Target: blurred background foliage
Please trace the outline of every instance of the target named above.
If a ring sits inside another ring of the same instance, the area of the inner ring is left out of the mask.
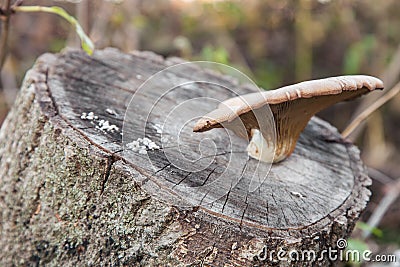
[[[113,46],[127,52],[135,49],[153,51],[166,57],[179,56],[189,60],[211,60],[231,65],[245,72],[262,88],[271,89],[308,79],[347,74],[369,74],[382,78],[388,91],[400,80],[400,1],[396,0],[286,0],[249,0],[245,1],[199,0],[124,0],[118,1],[94,0],[56,1],[42,0],[30,1],[24,0],[23,5],[59,5],[75,16],[98,48]],[[8,112],[5,103],[12,104],[25,73],[40,54],[47,52],[58,52],[66,46],[79,47],[79,41],[70,25],[54,15],[41,13],[17,13],[11,18],[10,50],[2,75],[6,98],[0,100],[0,122]],[[363,159],[370,169],[370,174],[374,180],[372,201],[365,215],[366,220],[390,188],[396,188],[400,191],[399,181],[400,173],[400,97],[399,95],[371,116],[364,127],[351,137],[361,149]],[[384,92],[377,92],[356,101],[338,104],[318,115],[342,130],[354,116],[376,100]],[[397,193],[397,200],[385,214],[380,225],[392,234],[387,235],[399,244],[400,214],[400,205]]]

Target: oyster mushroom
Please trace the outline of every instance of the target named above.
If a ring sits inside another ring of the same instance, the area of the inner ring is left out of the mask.
[[[383,82],[379,79],[371,76],[361,75],[349,75],[302,82],[297,84],[287,86],[274,90],[252,93],[232,98],[221,103],[218,108],[202,117],[193,128],[193,132],[203,132],[215,128],[228,128],[237,135],[251,141],[247,148],[249,156],[264,162],[279,162],[288,157],[293,151],[299,136],[313,115],[325,108],[341,101],[353,99],[376,89],[383,89]],[[263,112],[267,112],[268,105],[272,113],[276,130],[276,138],[271,137],[271,130],[261,126],[258,119]],[[275,145],[271,144],[274,138],[276,141]]]

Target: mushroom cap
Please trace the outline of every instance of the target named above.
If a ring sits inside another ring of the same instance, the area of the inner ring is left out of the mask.
[[[300,134],[306,126],[311,117],[321,110],[338,102],[353,99],[376,89],[383,89],[383,82],[375,77],[360,75],[350,75],[307,81],[273,90],[256,92],[232,98],[221,103],[218,108],[204,116],[197,122],[193,129],[194,132],[201,132],[216,128],[224,127],[231,130],[238,136],[251,140],[248,149],[250,156],[265,162],[277,162],[283,160],[293,152]],[[256,128],[260,131],[252,131]],[[273,118],[269,116],[272,112]],[[257,137],[252,135],[258,133]]]
[[[218,108],[207,114],[197,122],[193,129],[194,132],[201,132],[209,130],[213,128],[221,128],[223,123],[228,123],[241,116],[253,110],[255,110],[269,104],[273,113],[275,109],[271,106],[292,102],[299,99],[307,99],[310,101],[301,101],[300,105],[307,107],[312,101],[314,105],[314,109],[309,111],[312,115],[324,108],[338,102],[355,98],[376,89],[384,89],[383,82],[379,79],[371,76],[363,75],[348,75],[315,80],[306,81],[277,89],[268,91],[262,91],[231,98],[221,103]],[[242,120],[245,126],[247,121]],[[333,98],[326,96],[337,96]],[[318,101],[322,103],[314,104]]]

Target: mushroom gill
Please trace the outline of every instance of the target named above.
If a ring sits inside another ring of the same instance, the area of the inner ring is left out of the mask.
[[[383,82],[375,77],[360,75],[350,75],[307,81],[273,90],[253,93],[231,98],[221,103],[218,108],[204,116],[197,122],[193,129],[194,132],[201,132],[216,128],[224,127],[231,130],[240,137],[250,140],[247,150],[250,156],[259,160],[267,162],[279,162],[288,157],[293,151],[300,134],[306,126],[311,117],[323,109],[339,102],[353,99],[376,89],[383,89]],[[276,133],[272,133],[270,128],[264,120],[268,113],[272,112]]]

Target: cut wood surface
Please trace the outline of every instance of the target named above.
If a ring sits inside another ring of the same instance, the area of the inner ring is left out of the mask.
[[[356,147],[342,139],[336,128],[317,118],[313,118],[301,135],[294,153],[287,159],[271,166],[248,158],[246,150],[247,142],[224,129],[216,129],[203,133],[193,133],[192,128],[197,119],[215,108],[217,103],[239,94],[251,93],[254,89],[240,84],[234,79],[200,67],[190,66],[166,69],[183,60],[173,58],[166,59],[149,52],[133,52],[127,55],[114,49],[97,50],[91,58],[82,52],[73,50],[54,55],[46,54],[40,57],[35,65],[27,74],[18,98],[2,127],[0,134],[0,204],[1,210],[0,265],[41,265],[64,266],[81,265],[176,266],[190,264],[194,266],[262,266],[274,264],[282,266],[327,265],[335,263],[326,256],[318,262],[291,261],[272,262],[265,254],[272,250],[313,249],[317,254],[330,247],[335,249],[338,238],[348,238],[371,193],[367,188],[370,183]],[[128,143],[146,137],[161,148],[144,152],[128,149]],[[253,192],[248,192],[249,184],[253,179],[261,185]],[[104,121],[116,126],[112,129],[105,126]],[[87,116],[92,111],[96,117]]]

